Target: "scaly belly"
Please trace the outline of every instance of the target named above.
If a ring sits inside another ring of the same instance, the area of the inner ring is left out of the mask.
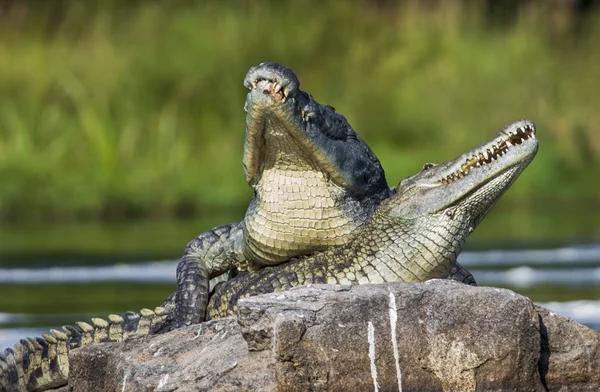
[[[259,265],[271,265],[278,264],[293,257],[314,252],[333,245],[340,245],[347,242],[352,232],[363,223],[348,213],[351,209],[343,205],[342,189],[325,178],[323,173],[315,171],[294,171],[268,170],[263,173],[260,183],[258,195],[264,195],[263,199],[255,198],[248,209],[245,219],[245,256]]]

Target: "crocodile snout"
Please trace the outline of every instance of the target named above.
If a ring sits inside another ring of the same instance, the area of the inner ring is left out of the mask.
[[[291,69],[279,64],[271,62],[265,62],[251,68],[244,79],[244,86],[250,90],[252,95],[259,94],[272,97],[275,102],[285,102],[287,98],[295,96],[299,89],[299,82],[296,75]]]

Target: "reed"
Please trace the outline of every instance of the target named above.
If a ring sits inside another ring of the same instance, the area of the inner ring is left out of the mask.
[[[596,182],[600,175],[600,48],[600,15],[589,14],[583,31],[563,27],[539,4],[522,10],[514,20],[501,26],[491,23],[479,3],[443,2],[425,7],[409,0],[398,6],[379,7],[369,2],[308,1],[280,2],[204,2],[177,6],[151,2],[130,2],[125,8],[109,1],[104,7],[87,6],[80,2],[59,2],[58,10],[33,5],[11,8],[0,25],[0,220],[13,221],[192,216],[213,208],[242,208],[252,195],[243,178],[241,161],[245,122],[243,77],[249,66],[266,60],[280,62],[295,69],[304,88],[322,102],[336,106],[379,155],[391,183],[418,170],[425,161],[444,161],[490,137],[500,127],[516,118],[532,118],[539,128],[540,154],[505,199],[527,204],[536,198],[599,198]]]

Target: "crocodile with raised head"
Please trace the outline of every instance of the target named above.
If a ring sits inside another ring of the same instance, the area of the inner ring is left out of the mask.
[[[507,126],[493,140],[441,165],[426,164],[421,172],[399,182],[397,194],[383,201],[375,213],[347,244],[331,248],[308,257],[299,258],[277,267],[267,267],[256,272],[245,274],[221,285],[211,298],[208,308],[208,318],[220,318],[235,312],[238,299],[313,283],[354,284],[393,282],[420,282],[436,278],[447,278],[456,264],[456,259],[466,239],[495,203],[533,159],[538,147],[533,123],[523,120]]]
[[[178,266],[175,322],[171,327],[179,327],[203,321],[208,297],[210,279],[232,270],[246,271],[279,264],[293,258],[347,243],[353,235],[369,218],[380,203],[395,192],[388,187],[382,166],[367,144],[357,135],[344,116],[338,113],[330,106],[318,104],[309,93],[299,90],[299,81],[292,70],[276,63],[263,63],[250,69],[243,83],[250,90],[244,107],[247,113],[245,146],[243,162],[246,180],[255,192],[243,222],[220,226],[201,234],[188,245]],[[474,284],[473,276],[458,265],[453,271],[451,278]]]
[[[538,147],[533,123],[523,120],[506,126],[494,139],[448,162],[438,165],[426,164],[421,172],[400,182],[397,193],[382,203],[373,215],[347,243],[310,256],[301,257],[282,265],[264,268],[255,272],[244,273],[217,287],[209,302],[208,313],[211,318],[219,318],[233,313],[240,298],[281,290],[308,283],[329,283],[352,284],[388,282],[416,282],[448,276],[466,239],[500,197],[534,158]],[[63,331],[54,330],[42,338],[23,340],[0,359],[0,391],[41,390],[65,384],[68,378],[68,350],[93,342],[120,341],[132,334],[146,334],[163,327],[164,322],[173,315],[174,305],[172,296],[165,302],[165,306],[154,311],[144,310],[140,316],[130,312],[123,317],[115,315],[109,316],[108,321],[92,318],[92,325],[80,322],[74,327],[64,327]]]
[[[344,116],[338,113],[330,106],[318,104],[310,94],[300,90],[298,78],[292,70],[276,63],[263,63],[251,68],[244,79],[244,84],[249,90],[244,108],[247,113],[243,163],[246,180],[255,192],[243,221],[218,227],[201,234],[188,245],[177,269],[177,283],[175,327],[203,321],[208,297],[209,280],[231,270],[256,270],[264,266],[279,264],[292,258],[346,243],[352,235],[373,213],[379,204],[393,193],[387,184],[383,168],[374,153],[352,128]]]

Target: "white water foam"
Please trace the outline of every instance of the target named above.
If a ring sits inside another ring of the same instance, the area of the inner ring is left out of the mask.
[[[31,315],[23,314],[1,313],[0,314],[0,325],[4,324],[13,323],[20,323],[32,318],[32,316]]]
[[[102,266],[80,267],[25,268],[4,268],[0,269],[0,283],[19,283],[23,284],[44,283],[84,283],[114,281],[149,282],[168,282],[170,283],[175,281],[176,261],[159,261],[135,264],[119,264]]]
[[[539,303],[539,305],[559,314],[566,316],[586,325],[590,326],[596,330],[600,330],[600,300],[576,300],[578,301],[560,302],[553,302]]]
[[[518,267],[499,271],[479,270],[473,269],[469,271],[475,276],[476,280],[479,285],[508,285],[520,287],[529,287],[545,283],[580,285],[591,285],[600,284],[600,267],[596,268],[582,268],[560,269],[543,268],[539,269],[528,267]]]
[[[526,250],[498,250],[462,252],[457,260],[465,267],[482,266],[493,266],[512,265],[516,264],[527,265],[568,264],[574,262],[585,264],[600,265],[600,244],[593,244],[578,246],[539,250],[532,249]]]
[[[485,266],[523,265],[523,267],[500,271],[472,271],[479,282],[502,283],[517,283],[528,286],[537,282],[577,282],[580,278],[585,283],[600,283],[600,245],[590,245],[544,250],[496,250],[477,252],[463,252],[459,257],[459,262],[470,270]],[[119,264],[100,266],[91,266],[36,268],[0,268],[0,283],[19,283],[24,284],[45,283],[92,282],[119,281],[146,282],[175,282],[176,260],[150,262],[129,264]],[[531,265],[568,264],[574,262],[591,267],[590,269],[532,269]]]
[[[11,347],[20,340],[29,337],[39,337],[43,333],[48,333],[50,329],[41,327],[39,328],[24,328],[4,329],[0,329],[0,352],[4,353],[4,349]]]

